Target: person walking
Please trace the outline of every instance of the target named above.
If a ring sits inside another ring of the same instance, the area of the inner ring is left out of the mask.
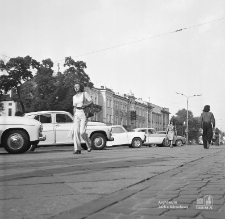
[[[219,130],[217,127],[215,130],[215,146],[219,146],[220,142]]]
[[[215,129],[215,120],[214,116],[212,112],[210,112],[210,107],[209,105],[205,105],[202,113],[200,117],[200,125],[202,130],[203,128],[203,145],[205,149],[209,149],[212,140],[213,134],[213,129]]]
[[[170,143],[170,148],[173,148],[173,144],[174,136],[176,133],[176,129],[173,121],[171,120],[167,127],[166,132],[167,130],[167,135],[166,136]]]
[[[84,86],[80,83],[75,83],[74,88],[76,93],[73,97],[73,104],[74,110],[73,108],[74,114],[74,123],[71,131],[73,132],[74,146],[74,154],[81,154],[81,136],[85,142],[87,146],[88,152],[91,152],[92,148],[91,146],[91,142],[86,132],[87,122],[88,121],[86,117],[84,112],[84,108],[87,107],[93,103],[92,99],[88,93],[84,91]]]

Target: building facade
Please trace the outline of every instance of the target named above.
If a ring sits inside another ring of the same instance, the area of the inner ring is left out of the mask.
[[[111,89],[104,86],[99,87],[101,88],[93,88],[91,95],[94,103],[102,107],[101,111],[97,113],[94,117],[90,118],[90,120],[95,121],[100,121],[105,123],[109,125],[122,125],[129,130],[140,127],[150,127],[154,128],[158,131],[165,130],[169,122],[169,108],[161,107],[151,103],[144,101],[140,98],[135,98],[134,94],[122,94],[115,92]],[[135,112],[135,117],[131,117],[131,112]]]

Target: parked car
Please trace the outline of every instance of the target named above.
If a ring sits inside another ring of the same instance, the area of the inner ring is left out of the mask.
[[[73,116],[69,112],[63,111],[40,111],[38,112],[31,112],[24,115],[25,117],[29,117],[35,119],[39,121],[43,124],[43,134],[46,138],[45,142],[40,142],[38,146],[39,147],[43,145],[73,145],[73,138],[68,138],[68,134],[73,124]],[[111,132],[111,128],[104,123],[100,122],[87,122],[87,134],[91,140],[93,149],[100,150],[105,148],[107,142],[112,140]],[[82,138],[82,148],[87,149],[85,143]]]
[[[176,135],[178,136],[175,135],[174,137],[173,144],[177,146],[180,146],[186,143],[186,138],[182,136]],[[156,133],[161,134],[162,134],[166,135],[166,131],[159,131]]]
[[[114,125],[109,127],[111,127],[111,130],[113,141],[107,142],[107,146],[110,147],[110,146],[125,145],[129,145],[129,147],[136,148],[140,148],[146,140],[146,137],[144,133],[142,132],[129,132],[121,125]]]
[[[157,132],[154,128],[135,128],[134,131],[137,132],[144,132],[146,136],[146,142],[143,144],[148,145],[154,145],[165,146],[169,146],[169,142],[167,141],[166,140],[166,131],[161,131]],[[184,142],[186,142],[184,137],[180,136],[175,136],[173,144],[179,146],[186,143]]]
[[[31,118],[27,118],[14,116],[0,116],[0,147],[4,147],[7,152],[13,154],[17,154],[26,152],[31,146],[32,145],[37,145],[40,141],[44,141],[45,137],[42,135],[42,131],[43,127],[41,123]]]

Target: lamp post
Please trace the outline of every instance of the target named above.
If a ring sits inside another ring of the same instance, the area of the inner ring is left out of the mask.
[[[179,94],[185,96],[187,99],[187,116],[186,129],[186,137],[187,135],[186,145],[188,145],[188,130],[189,132],[188,127],[188,102],[189,98],[197,96],[202,96],[202,94],[198,95],[187,96],[181,93],[176,92],[176,94]]]

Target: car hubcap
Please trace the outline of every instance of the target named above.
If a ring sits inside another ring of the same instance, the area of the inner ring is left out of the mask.
[[[94,140],[94,145],[97,147],[101,147],[103,144],[103,139],[100,137],[96,138]]]
[[[183,143],[180,141],[178,141],[177,144],[179,146]]]
[[[11,135],[10,135],[7,142],[9,147],[14,150],[18,150],[19,149],[23,146],[24,142],[24,140],[22,136],[20,134],[16,133]]]
[[[134,146],[136,147],[140,146],[140,142],[141,141],[137,140],[135,141],[134,142]]]

